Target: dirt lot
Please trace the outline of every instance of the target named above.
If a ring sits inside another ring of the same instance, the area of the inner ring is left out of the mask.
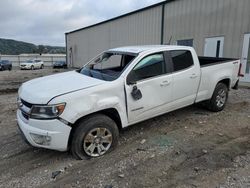
[[[128,128],[121,132],[118,147],[112,152],[100,158],[80,161],[76,160],[68,153],[63,153],[30,147],[22,139],[18,130],[15,117],[17,90],[21,83],[32,78],[38,77],[59,72],[51,69],[27,71],[16,70],[11,72],[5,71],[0,73],[0,187],[104,187],[108,188],[115,187],[226,187],[250,187],[250,90],[241,88],[230,93],[228,105],[225,110],[219,113],[213,113],[195,106],[188,107],[141,123]],[[52,174],[56,176],[52,179]]]

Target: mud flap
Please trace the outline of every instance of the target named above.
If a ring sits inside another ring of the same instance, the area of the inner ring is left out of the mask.
[[[239,86],[239,81],[238,79],[236,83],[232,88],[232,89],[237,90],[238,90]]]

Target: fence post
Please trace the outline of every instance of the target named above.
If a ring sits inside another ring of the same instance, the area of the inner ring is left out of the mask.
[[[20,56],[18,54],[18,63],[20,67]]]

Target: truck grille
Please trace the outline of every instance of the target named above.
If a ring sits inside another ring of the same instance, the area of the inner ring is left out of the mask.
[[[33,105],[32,104],[27,102],[22,99],[21,100],[22,104],[29,108],[32,108]]]
[[[29,119],[29,116],[23,112],[22,113],[23,117],[27,120]]]
[[[29,114],[31,109],[33,105],[34,104],[28,103],[28,102],[23,100],[22,98],[21,101],[22,105],[20,106],[19,107],[20,111],[21,110],[23,116],[27,121],[29,118]]]

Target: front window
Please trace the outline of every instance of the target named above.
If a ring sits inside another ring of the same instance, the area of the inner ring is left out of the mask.
[[[107,81],[112,81],[118,78],[124,69],[136,56],[136,54],[129,54],[117,52],[104,52],[86,65],[81,69],[80,73],[91,77]]]
[[[165,74],[165,62],[163,53],[159,53],[155,54],[152,54],[147,56],[140,61],[133,69],[129,74],[128,79],[127,81],[133,83],[137,82],[138,81]]]

